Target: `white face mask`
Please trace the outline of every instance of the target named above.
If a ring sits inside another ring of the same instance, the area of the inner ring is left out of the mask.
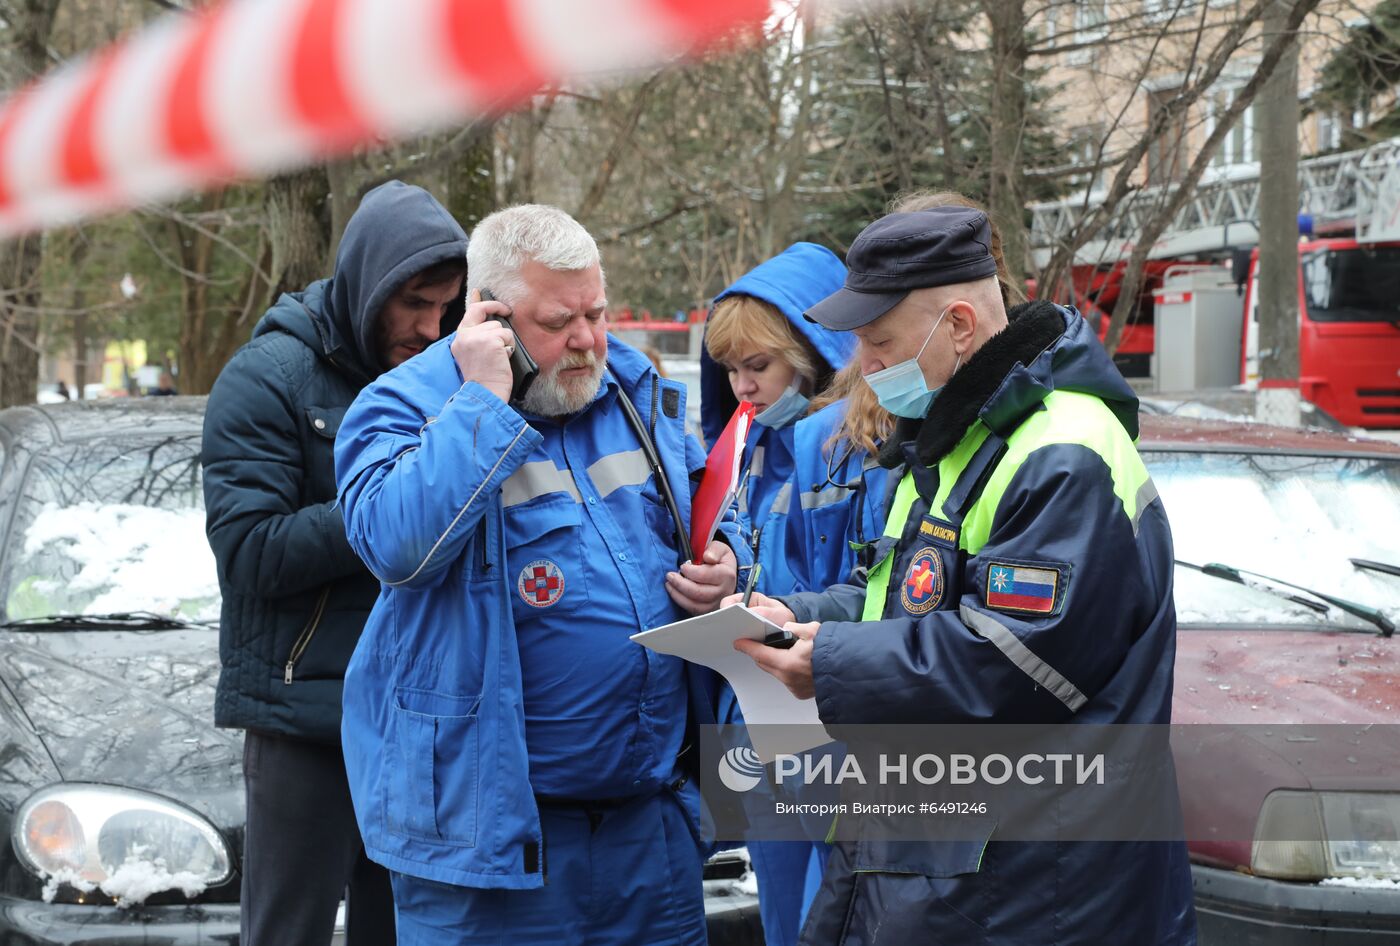
[[[755,422],[770,428],[780,429],[794,421],[807,409],[810,399],[800,393],[800,387],[804,379],[798,374],[787,389],[776,401],[754,417]]]
[[[950,306],[944,309],[932,327],[918,353],[911,358],[889,367],[865,376],[865,380],[876,394],[881,406],[896,416],[913,419],[923,419],[942,386],[933,390],[929,388],[918,361],[946,314]],[[961,358],[960,354],[955,365],[954,372],[960,367]]]

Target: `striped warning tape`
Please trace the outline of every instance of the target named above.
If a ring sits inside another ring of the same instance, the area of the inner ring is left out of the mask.
[[[163,200],[229,179],[258,177],[334,155],[366,142],[408,136],[511,107],[545,84],[654,65],[707,47],[736,27],[761,23],[771,14],[770,0],[232,0],[202,12],[164,18],[126,41],[64,66],[0,104],[0,236],[70,222],[98,212]]]

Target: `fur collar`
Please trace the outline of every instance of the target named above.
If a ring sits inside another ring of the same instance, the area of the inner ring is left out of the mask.
[[[918,461],[925,466],[935,465],[956,446],[995,396],[1001,392],[1016,365],[1028,366],[1043,352],[1062,337],[1066,331],[1065,312],[1051,303],[1037,300],[1020,305],[1008,311],[1008,326],[987,341],[950,379],[934,401],[924,419],[899,419],[894,431],[881,450],[879,459],[882,466],[892,469],[905,461],[903,444],[913,441]]]

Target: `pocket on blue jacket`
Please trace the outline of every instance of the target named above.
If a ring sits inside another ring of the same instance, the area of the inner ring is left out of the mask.
[[[395,689],[393,732],[394,748],[388,769],[389,790],[386,794],[385,821],[390,832],[411,837],[470,846],[475,844],[480,772],[478,718],[479,696],[464,697],[402,686]]]

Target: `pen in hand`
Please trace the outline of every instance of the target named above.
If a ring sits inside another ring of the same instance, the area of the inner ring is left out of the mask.
[[[745,587],[743,595],[742,606],[748,607],[752,596],[756,586],[757,580],[762,569],[761,564],[755,563],[749,570],[749,575]]]

